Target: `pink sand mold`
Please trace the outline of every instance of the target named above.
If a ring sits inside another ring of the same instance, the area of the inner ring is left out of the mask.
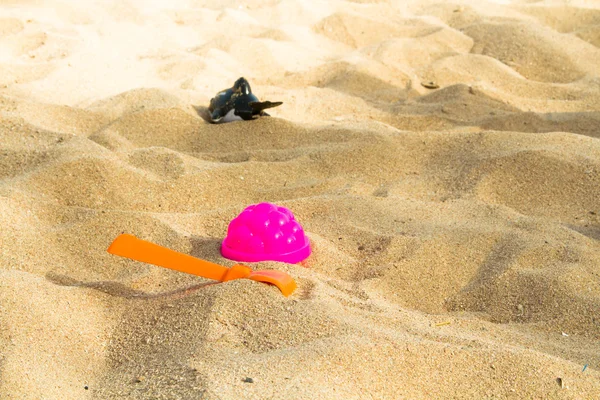
[[[311,252],[309,240],[300,224],[295,219],[293,214],[289,209],[269,203],[261,203],[255,205],[251,205],[246,208],[235,218],[229,224],[227,235],[222,243],[221,254],[228,259],[245,262],[278,261],[289,263],[297,263],[307,258]]]

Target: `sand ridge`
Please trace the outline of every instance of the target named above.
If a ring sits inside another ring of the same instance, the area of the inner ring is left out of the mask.
[[[600,303],[600,133],[599,6],[594,1],[455,1],[306,1],[130,2],[60,2],[4,1],[0,11],[0,399],[77,399],[148,398],[261,399],[600,398],[598,307]],[[275,288],[251,281],[218,283],[109,255],[105,248],[123,231],[200,258],[231,266],[218,252],[229,221],[248,205],[265,200],[291,208],[310,238],[314,253],[300,266],[265,261],[251,267],[286,271],[298,281],[298,292],[286,299]],[[260,98],[285,103],[257,121],[212,125],[205,120],[209,99],[240,76],[248,78]]]

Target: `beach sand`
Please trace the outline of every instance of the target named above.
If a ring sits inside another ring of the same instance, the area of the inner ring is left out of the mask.
[[[321,0],[191,1],[5,1],[0,1],[0,399],[589,399],[600,398],[600,4],[596,0],[552,1],[325,1]],[[105,249],[123,231],[196,257],[231,266],[218,252],[229,221],[250,204],[271,202],[290,208],[311,239],[313,253],[301,266],[271,262],[249,264],[252,268],[286,270],[298,282],[298,290],[286,299],[275,287],[248,280],[209,285],[205,279],[109,255]],[[204,119],[210,98],[242,76],[247,77],[259,99],[284,102],[266,118],[213,126]]]

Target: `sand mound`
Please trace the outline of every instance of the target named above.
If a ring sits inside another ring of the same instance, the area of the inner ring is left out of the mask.
[[[598,7],[590,3],[559,6],[554,2],[505,2],[361,1],[323,2],[229,1],[161,4],[136,1],[121,4],[58,2],[3,2],[0,11],[0,399],[202,398],[206,399],[521,398],[600,398],[597,310],[600,306],[600,176]],[[296,281],[299,289],[287,299],[275,287],[248,280],[219,283],[107,254],[106,249],[115,237],[124,232],[203,259],[232,266],[219,252],[229,221],[248,205],[268,201],[291,208],[310,238],[313,254],[301,264],[257,263],[252,268],[286,270]],[[216,92],[232,85],[239,76],[246,76],[258,98],[284,102],[268,118],[218,125],[206,122],[207,105]]]
[[[560,42],[561,36],[555,33],[537,30],[528,24],[517,24],[513,23],[504,24],[495,24],[487,23],[471,25],[463,30],[466,34],[474,39],[473,53],[480,54],[495,58],[512,67],[527,79],[546,82],[566,83],[580,79],[584,74],[569,57],[568,55],[557,46]],[[534,47],[533,43],[539,44]]]
[[[325,18],[313,27],[316,33],[324,35],[330,39],[347,45],[356,48],[362,47],[396,37],[401,33],[402,29],[393,24],[344,13],[335,13]]]

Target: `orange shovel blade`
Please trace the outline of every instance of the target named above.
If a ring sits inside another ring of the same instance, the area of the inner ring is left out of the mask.
[[[107,251],[112,254],[163,267],[223,282],[236,279],[245,278],[276,285],[287,298],[296,288],[296,282],[285,272],[269,270],[263,271],[252,271],[249,267],[239,264],[229,268],[184,254],[135,237],[128,234],[122,234],[115,239]]]
[[[279,288],[283,295],[287,297],[293,293],[297,287],[296,283],[290,275],[284,272],[273,270],[262,270],[260,271],[255,271],[251,272],[247,278],[253,280],[273,284]]]

